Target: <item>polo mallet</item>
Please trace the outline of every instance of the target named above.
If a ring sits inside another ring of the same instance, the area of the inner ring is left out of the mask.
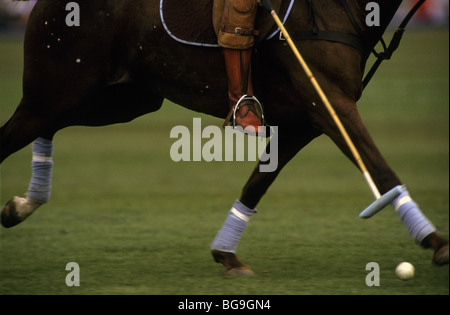
[[[383,195],[381,195],[363,161],[359,153],[348,134],[327,97],[321,88],[313,74],[303,58],[299,52],[273,7],[270,0],[259,0],[266,10],[268,10],[274,19],[277,25],[283,34],[285,39],[294,53],[311,82],[333,119],[352,153],[355,160],[376,199],[376,200],[360,213],[360,218],[369,218],[381,210],[395,199],[402,191],[402,186],[398,185]]]

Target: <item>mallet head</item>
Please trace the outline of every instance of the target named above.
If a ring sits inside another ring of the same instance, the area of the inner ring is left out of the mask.
[[[372,216],[380,211],[389,204],[402,193],[403,190],[401,185],[398,185],[377,199],[359,214],[359,217],[367,219],[368,218],[372,217]]]

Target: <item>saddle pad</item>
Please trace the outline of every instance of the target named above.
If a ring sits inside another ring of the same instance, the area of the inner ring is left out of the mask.
[[[212,47],[219,47],[216,34],[214,30],[212,19],[213,0],[160,0],[160,14],[161,20],[166,31],[174,40],[185,44],[197,46]],[[260,31],[261,35],[257,42],[263,38],[270,39],[277,35],[279,31],[274,25],[273,18],[260,7],[256,23],[256,28]],[[283,22],[286,21],[295,0],[273,0],[274,7],[280,9],[279,13],[280,17],[284,16]]]

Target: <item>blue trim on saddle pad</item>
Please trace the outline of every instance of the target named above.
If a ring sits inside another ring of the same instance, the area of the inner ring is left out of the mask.
[[[160,0],[160,17],[164,28],[168,35],[176,41],[186,45],[216,48],[221,47],[217,44],[213,44],[196,42],[187,41],[180,38],[179,38],[173,34],[165,22],[163,10],[164,0]],[[283,25],[284,25],[290,15],[295,0],[291,0],[285,16],[283,20]],[[273,39],[280,31],[279,27],[278,29],[269,36],[268,35],[267,40]]]

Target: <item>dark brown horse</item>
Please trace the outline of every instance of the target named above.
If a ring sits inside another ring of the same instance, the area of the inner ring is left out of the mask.
[[[40,0],[36,5],[30,17],[25,37],[25,53],[23,83],[23,97],[15,113],[0,130],[0,162],[39,137],[50,141],[58,130],[72,125],[99,126],[125,122],[159,109],[164,98],[193,110],[224,118],[228,114],[227,81],[221,48],[188,45],[175,40],[166,31],[160,15],[160,0],[78,0],[80,11],[80,26],[67,26],[67,1],[50,1]],[[378,41],[400,5],[402,0],[377,0],[381,8],[380,25],[369,27],[366,22],[368,0],[349,1],[335,0],[300,0],[276,5],[286,13],[289,4],[290,15],[284,26],[293,34],[297,33],[324,31],[343,34],[360,40],[361,48],[341,40],[295,40],[297,45],[346,128],[382,195],[402,183],[386,162],[372,140],[358,112],[356,104],[362,93],[362,80],[369,52]],[[247,208],[254,208],[285,165],[306,145],[321,134],[328,135],[349,159],[355,162],[339,131],[286,43],[279,39],[264,40],[274,27],[269,14],[261,9],[258,18],[258,27],[264,31],[256,46],[254,66],[256,93],[264,105],[266,121],[269,125],[278,126],[278,169],[274,172],[262,173],[257,166],[245,186],[239,199]],[[199,24],[206,33],[203,40],[207,42],[212,29],[209,10],[213,0],[178,1],[174,0],[186,12],[202,12],[188,15],[195,20],[178,19],[179,23]],[[22,212],[33,211],[40,203],[27,204],[27,199],[16,197],[4,205],[1,222],[6,226],[12,226],[23,220]],[[439,264],[448,263],[448,242],[434,232],[421,241],[422,246],[435,248],[435,259]],[[214,257],[229,269],[243,266],[231,252]],[[189,29],[188,25],[181,24],[181,29]]]

